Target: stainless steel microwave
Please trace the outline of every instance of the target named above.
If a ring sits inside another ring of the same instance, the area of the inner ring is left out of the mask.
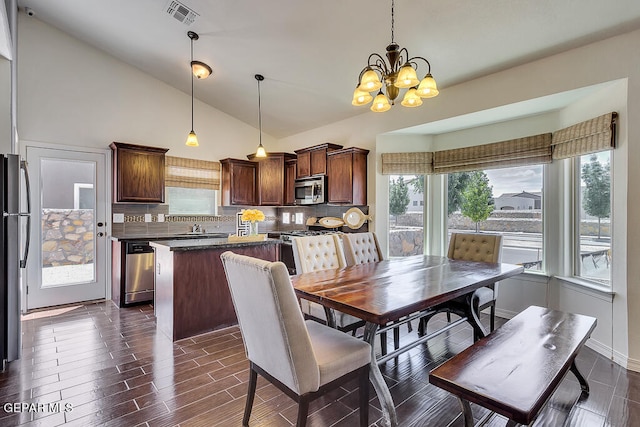
[[[296,179],[294,184],[295,198],[295,204],[300,205],[321,204],[326,202],[326,176],[319,175],[306,178]]]

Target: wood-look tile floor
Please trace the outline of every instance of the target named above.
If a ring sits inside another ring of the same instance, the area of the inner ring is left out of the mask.
[[[23,351],[21,359],[9,364],[6,371],[0,375],[0,426],[28,425],[36,426],[240,426],[245,400],[248,366],[239,329],[232,327],[173,343],[156,329],[152,305],[120,309],[110,302],[83,304],[29,314],[23,321]],[[592,350],[583,348],[576,363],[590,383],[591,394],[571,408],[581,388],[569,373],[536,422],[535,426],[560,426],[567,420],[569,426],[592,427],[640,425],[640,374],[625,370]],[[460,327],[387,363],[382,369],[397,408],[400,426],[462,426],[458,402],[452,396],[428,383],[428,370],[472,343],[469,326]],[[358,424],[356,385],[352,384],[315,401],[311,406],[308,426],[350,427]],[[293,426],[297,410],[296,404],[264,380],[259,380],[250,426]],[[381,410],[375,393],[371,387],[370,420],[372,426],[381,426]],[[487,424],[494,427],[505,425],[506,419],[495,417]],[[428,327],[435,328],[444,318],[434,317]],[[413,339],[403,326],[403,339]],[[474,406],[474,415],[481,415],[482,409]]]

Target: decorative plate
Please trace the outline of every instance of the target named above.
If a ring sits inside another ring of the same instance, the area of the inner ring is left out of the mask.
[[[345,213],[344,217],[344,221],[347,226],[352,229],[357,229],[361,227],[365,221],[372,219],[369,215],[364,214],[359,208],[355,207],[350,209]]]
[[[340,227],[344,225],[344,221],[338,218],[334,217],[322,217],[318,222],[318,223],[327,228],[336,228]]]

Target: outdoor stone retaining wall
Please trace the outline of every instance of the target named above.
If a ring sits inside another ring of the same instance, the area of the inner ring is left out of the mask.
[[[43,267],[84,264],[93,262],[94,248],[94,236],[93,227],[94,219],[93,210],[73,209],[44,209],[42,216],[43,241],[42,246],[42,257]]]

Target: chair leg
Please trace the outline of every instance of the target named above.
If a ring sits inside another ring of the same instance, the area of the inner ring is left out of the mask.
[[[398,350],[400,346],[400,332],[399,327],[395,327],[393,330],[394,348],[394,350]]]
[[[384,332],[380,333],[381,355],[385,355],[387,354],[387,336],[386,332]]]
[[[490,332],[493,332],[495,327],[495,301],[494,301],[490,308]]]
[[[368,427],[369,401],[369,367],[368,365],[360,369],[359,382],[359,403],[360,427]]]
[[[305,427],[308,415],[309,400],[305,397],[301,397],[299,402],[298,409],[298,415],[297,420],[296,427]]]
[[[447,318],[447,322],[450,323],[451,321],[451,312],[448,310],[446,313]]]
[[[255,393],[257,381],[257,373],[251,364],[250,369],[250,375],[249,379],[247,395],[244,414],[242,424],[244,426],[248,426],[249,420],[251,414]]]

